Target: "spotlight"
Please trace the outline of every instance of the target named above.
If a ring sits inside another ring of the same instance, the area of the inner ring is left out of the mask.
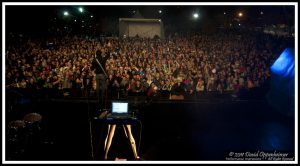
[[[157,11],[161,14],[162,12],[162,10]]]
[[[240,11],[238,14],[239,17],[242,17],[243,15],[242,11],[241,13]]]
[[[194,13],[193,16],[194,18],[198,18],[199,17],[198,13]]]
[[[83,9],[84,8],[80,7],[78,8],[79,12],[83,13]]]
[[[64,16],[68,16],[70,14],[66,11],[62,14],[64,14]]]

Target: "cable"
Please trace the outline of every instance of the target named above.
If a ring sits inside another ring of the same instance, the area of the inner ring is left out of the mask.
[[[138,120],[138,121],[140,125],[140,130],[139,141],[137,153],[139,154],[141,141],[142,128],[142,124],[140,120]]]
[[[104,108],[107,109],[107,105],[108,95],[108,83],[105,88],[105,97]]]
[[[92,158],[94,161],[94,153],[93,142],[92,127],[91,123],[90,110],[89,101],[89,97],[90,93],[87,97],[88,112],[89,127],[90,132],[90,136],[91,148],[91,152]]]

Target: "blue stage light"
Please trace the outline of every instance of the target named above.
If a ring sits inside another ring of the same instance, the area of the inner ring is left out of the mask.
[[[284,51],[271,67],[271,71],[275,74],[280,75],[284,77],[285,77],[289,76],[294,77],[295,64],[294,59],[294,50],[292,49],[285,49]]]
[[[295,50],[290,48],[286,48],[279,57],[274,63],[271,67],[271,86],[267,95],[267,98],[270,105],[274,108],[282,113],[287,115],[290,116],[294,116],[295,106],[295,54]]]

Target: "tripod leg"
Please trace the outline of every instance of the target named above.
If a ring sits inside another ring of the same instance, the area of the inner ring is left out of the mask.
[[[117,125],[113,125],[112,124],[111,129],[108,134],[107,146],[105,146],[105,151],[104,160],[108,160],[107,159],[108,152],[112,142],[112,138],[113,138],[116,126]]]
[[[123,128],[126,136],[127,139],[128,137],[125,125],[122,125]]]
[[[132,151],[133,149],[134,157],[135,159],[139,158],[138,153],[137,155],[136,144],[134,138],[131,131],[131,125],[126,125],[127,133],[127,134],[129,137],[129,138],[131,145]]]
[[[108,129],[106,138],[104,144],[104,151],[105,151],[107,143],[108,138],[110,131],[111,125],[108,125]]]

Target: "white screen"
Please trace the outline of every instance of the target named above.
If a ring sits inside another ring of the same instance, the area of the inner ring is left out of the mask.
[[[141,37],[148,37],[152,38],[156,35],[160,36],[161,34],[161,27],[160,22],[153,23],[137,22],[133,22],[129,24],[128,25],[128,32],[129,37],[135,37],[137,35]]]
[[[127,113],[128,103],[113,103],[112,106],[112,112],[115,113]]]

